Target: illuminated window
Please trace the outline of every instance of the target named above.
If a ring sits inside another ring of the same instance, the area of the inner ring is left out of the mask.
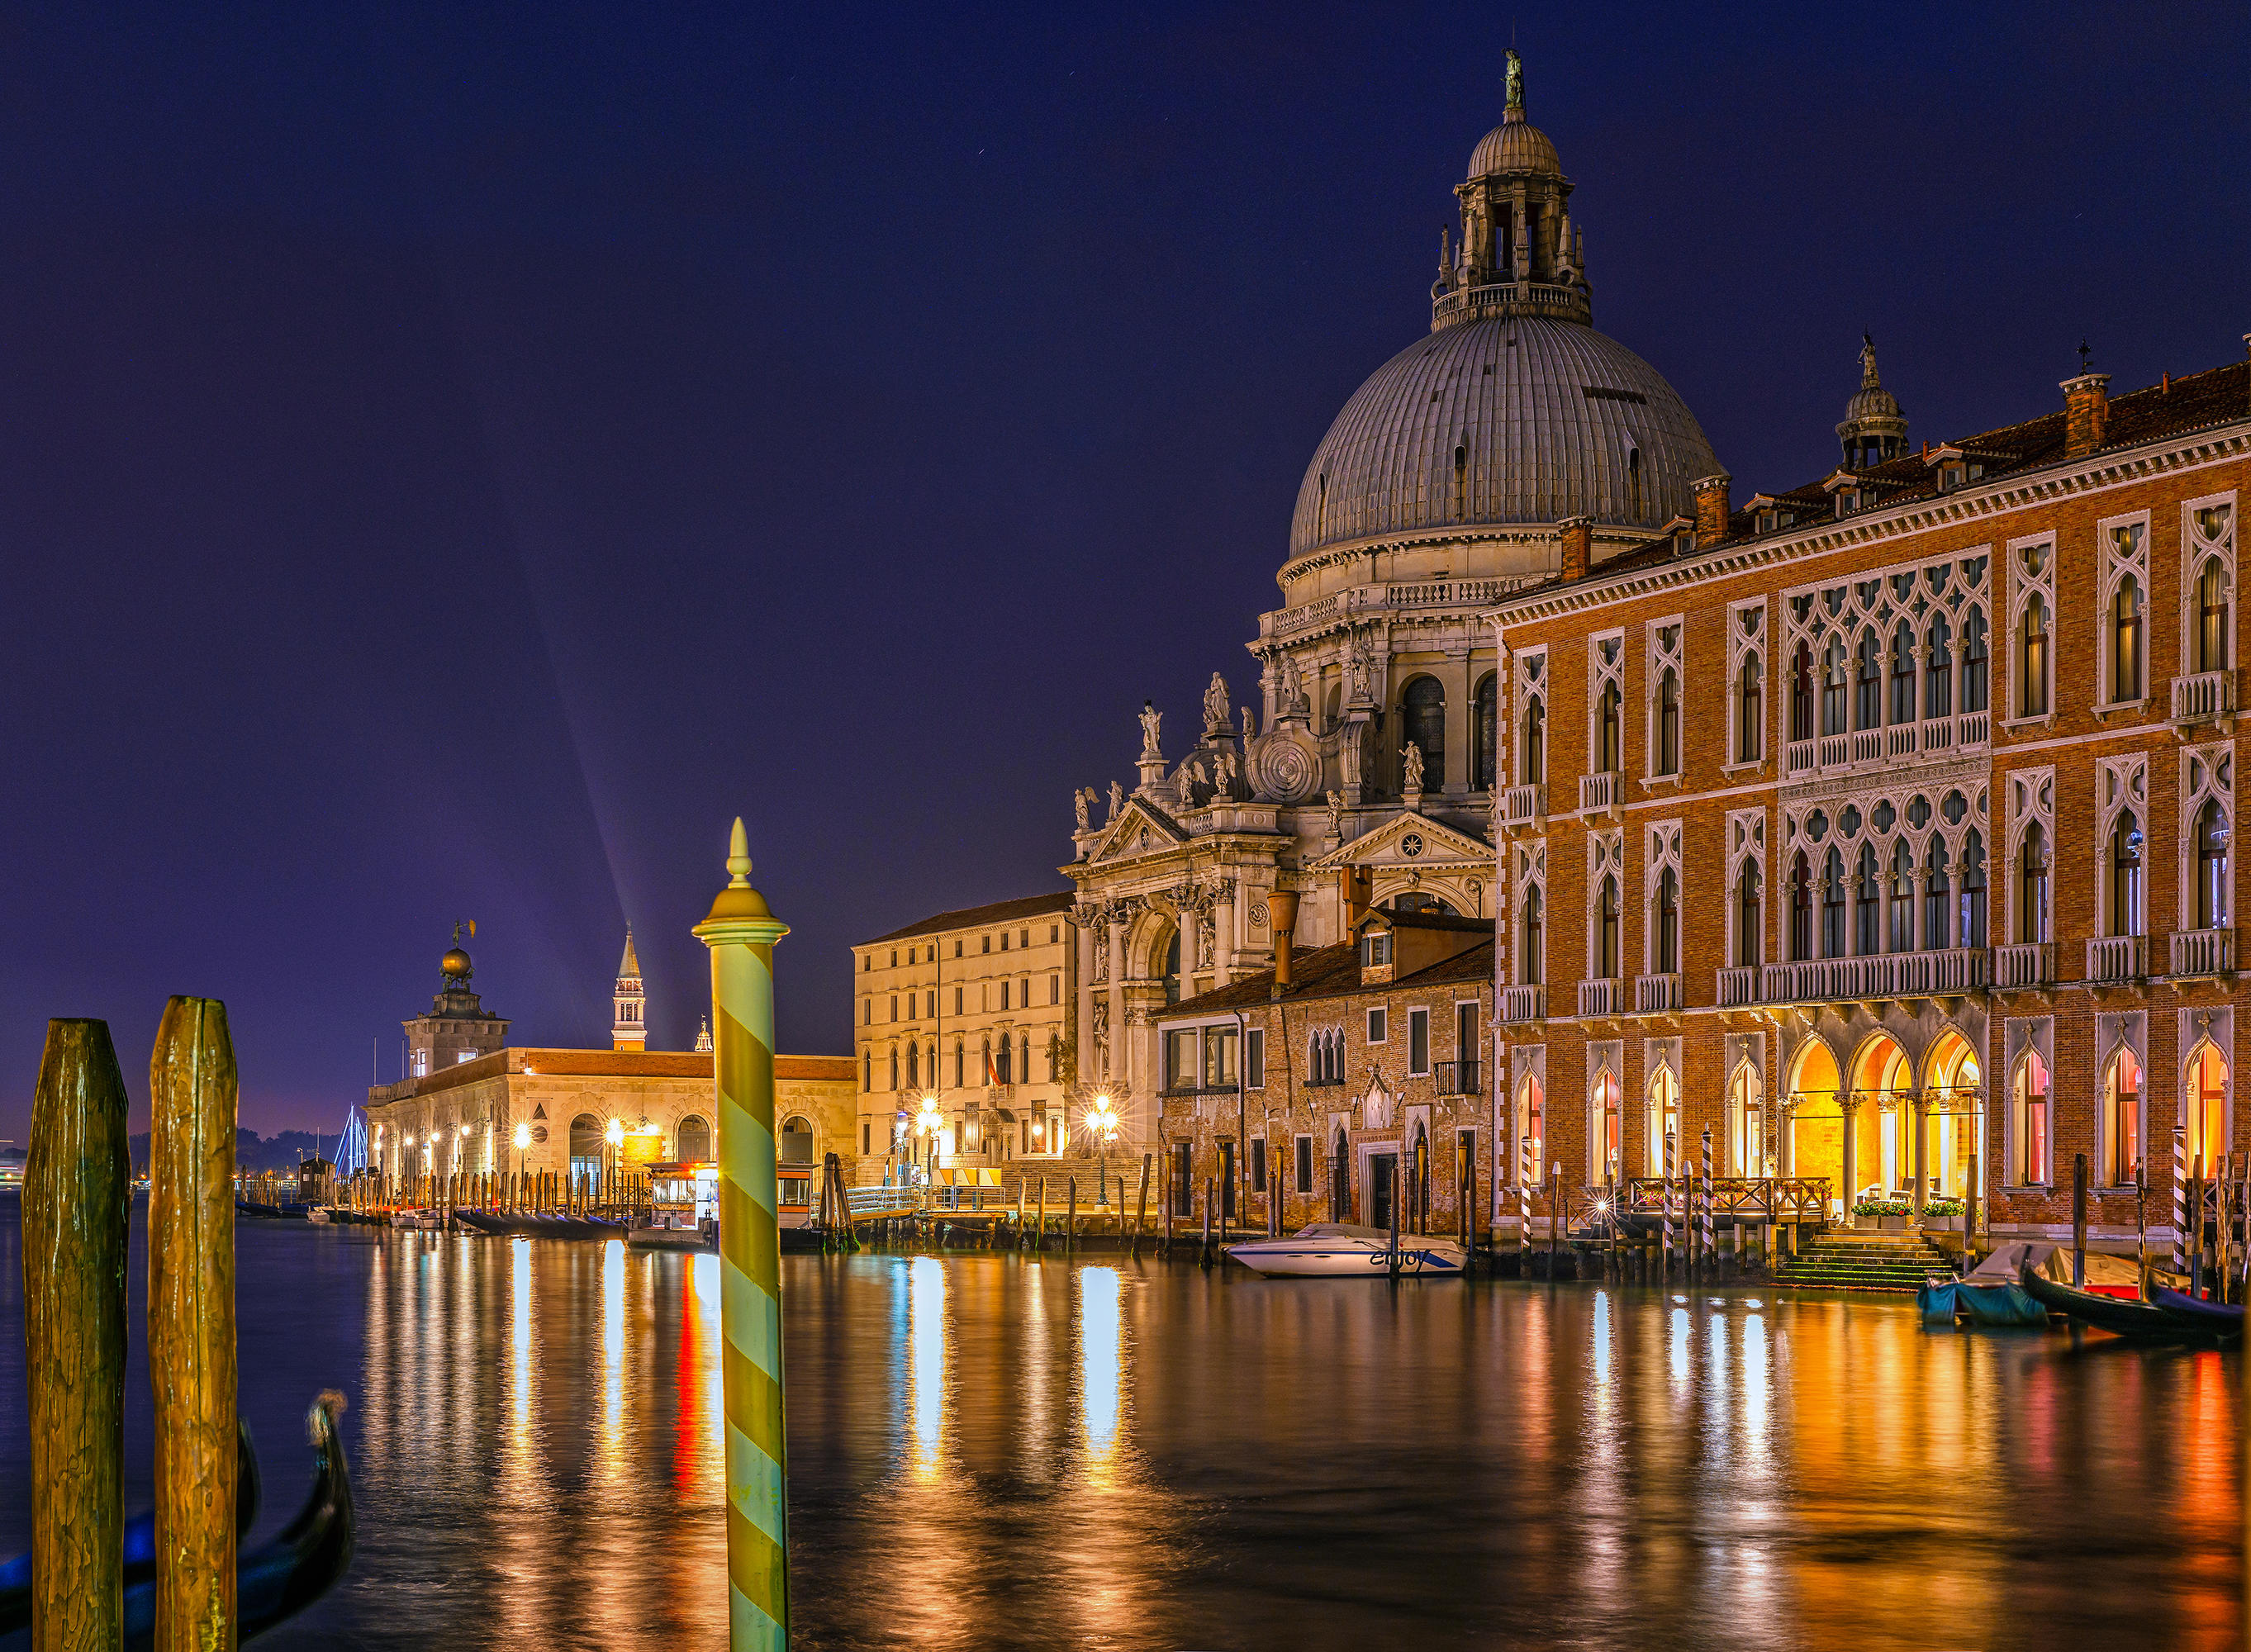
[[[2010,1179],[2015,1185],[2031,1186],[2047,1185],[2053,1179],[2048,1109],[2048,1074],[2045,1064],[2036,1052],[2027,1052],[2019,1067],[2012,1098],[2013,1139],[2013,1160]]]
[[[2132,1186],[2142,1158],[2141,1095],[2143,1087],[2139,1061],[2130,1048],[2121,1048],[2112,1061],[2105,1079],[2102,1125],[2103,1172],[2108,1185]]]

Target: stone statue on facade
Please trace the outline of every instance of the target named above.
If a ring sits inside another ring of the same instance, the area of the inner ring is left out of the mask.
[[[1195,801],[1195,789],[1201,778],[1198,764],[1192,759],[1183,763],[1175,778],[1175,793],[1178,803],[1182,808],[1193,807]]]
[[[1123,801],[1123,790],[1120,784],[1114,780],[1110,784],[1108,796],[1109,812],[1105,826],[1115,823],[1122,812]]]
[[[1222,675],[1215,671],[1203,697],[1206,733],[1224,732],[1231,727],[1231,701],[1227,686]]]
[[[1077,831],[1084,833],[1090,829],[1090,807],[1096,795],[1091,789],[1074,790],[1073,799]]]
[[[1139,718],[1144,737],[1143,752],[1145,756],[1157,756],[1160,750],[1159,737],[1162,714],[1154,708],[1153,702],[1146,700]]]
[[[1355,639],[1350,646],[1345,660],[1347,702],[1366,703],[1372,701],[1371,683],[1373,665],[1366,652]]]
[[[1409,793],[1419,793],[1423,787],[1424,761],[1420,745],[1410,740],[1405,745],[1403,756],[1403,789]]]
[[[1234,795],[1236,764],[1235,755],[1230,748],[1219,752],[1215,759],[1216,768],[1215,786],[1219,793],[1230,798]]]
[[[1285,714],[1300,709],[1304,704],[1305,695],[1302,672],[1293,654],[1285,653],[1280,657],[1278,701],[1280,708]]]
[[[1328,829],[1331,836],[1341,840],[1341,816],[1344,802],[1343,793],[1340,791],[1332,789],[1325,794],[1328,817]]]

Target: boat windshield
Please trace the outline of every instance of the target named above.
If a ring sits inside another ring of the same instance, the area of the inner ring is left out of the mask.
[[[1298,1238],[1344,1238],[1380,1241],[1388,1245],[1390,1237],[1387,1230],[1350,1224],[1330,1222],[1319,1222],[1308,1225],[1299,1230]]]

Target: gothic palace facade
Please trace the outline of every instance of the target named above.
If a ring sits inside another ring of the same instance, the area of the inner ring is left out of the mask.
[[[1210,1176],[1278,1184],[1292,1220],[1340,1210],[1371,1220],[1370,1158],[1431,1143],[1433,1220],[1451,1224],[1455,1145],[1476,1158],[1481,1220],[1513,1220],[1524,1171],[1583,1190],[1660,1169],[1668,1134],[1690,1153],[1708,1128],[1721,1174],[1825,1177],[1839,1212],[1869,1189],[1922,1201],[1963,1193],[1977,1165],[1997,1237],[2065,1227],[2074,1155],[2088,1158],[2097,1238],[2131,1238],[2136,1166],[2147,1163],[2158,1226],[2168,1219],[2175,1130],[2192,1165],[2234,1147],[2233,774],[2240,499],[2251,478],[2251,364],[2241,361],[2121,395],[2084,366],[2037,418],[1979,436],[1916,446],[1867,347],[1828,476],[1741,501],[1690,413],[1650,366],[1593,330],[1583,244],[1553,144],[1527,122],[1513,60],[1506,119],[1476,147],[1433,290],[1433,325],[1348,402],[1307,468],[1279,581],[1285,605],[1259,621],[1257,704],[1236,713],[1216,676],[1188,754],[1170,761],[1150,710],[1134,790],[1081,793],[1072,880],[1081,1062],[1132,1096],[1134,1130],[1183,1190]],[[1275,985],[1278,933],[1297,967]]]

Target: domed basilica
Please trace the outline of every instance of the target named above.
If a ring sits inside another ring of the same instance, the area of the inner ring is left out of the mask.
[[[1596,564],[1692,518],[1697,485],[1721,469],[1693,414],[1654,367],[1594,328],[1586,246],[1555,145],[1527,119],[1520,60],[1509,53],[1505,117],[1476,144],[1458,196],[1460,232],[1442,238],[1429,331],[1375,370],[1340,410],[1305,471],[1278,580],[1283,605],[1261,616],[1250,651],[1261,665],[1255,705],[1237,707],[1224,675],[1215,673],[1185,748],[1164,738],[1161,712],[1146,706],[1136,785],[1077,794],[1076,857],[1079,1082],[1126,1093],[1132,1135],[1149,1139],[1160,1070],[1149,1018],[1166,1005],[1273,964],[1266,894],[1299,892],[1298,946],[1339,941],[1359,908],[1377,904],[1490,920],[1493,912],[1497,654],[1483,616],[1505,592],[1554,577],[1574,553]]]

